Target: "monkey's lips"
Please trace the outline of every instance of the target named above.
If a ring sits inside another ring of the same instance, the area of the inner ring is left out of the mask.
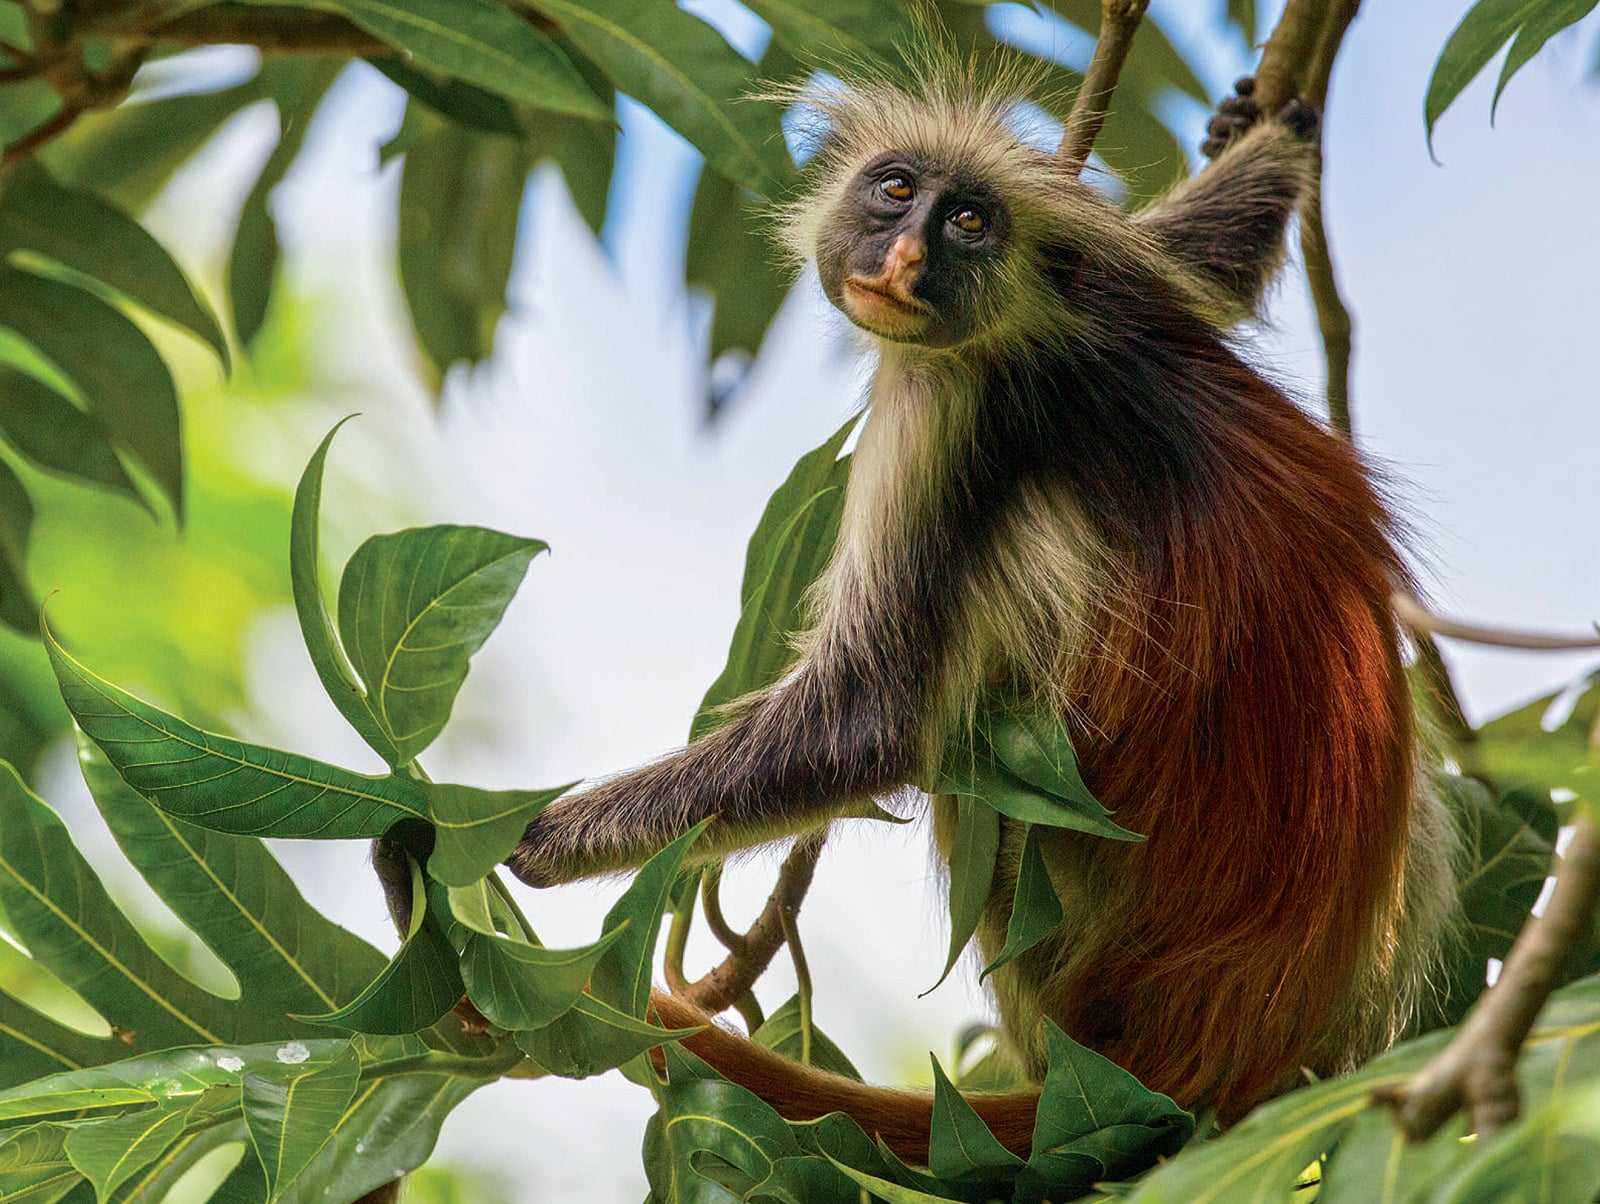
[[[841,306],[848,317],[859,325],[872,332],[886,337],[904,339],[913,337],[927,326],[933,317],[933,311],[925,304],[910,297],[891,291],[886,286],[858,277],[849,277],[844,282]]]

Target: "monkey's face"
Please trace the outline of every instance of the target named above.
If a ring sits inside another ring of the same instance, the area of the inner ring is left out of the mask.
[[[994,319],[1010,228],[1010,217],[996,190],[969,173],[948,169],[916,151],[894,151],[873,158],[856,175],[818,231],[816,254],[821,281],[828,298],[859,327],[888,340],[950,348],[981,334]]]

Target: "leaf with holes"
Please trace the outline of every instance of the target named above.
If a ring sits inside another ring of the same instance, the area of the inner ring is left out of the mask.
[[[372,537],[360,546],[345,567],[339,591],[339,630],[352,662],[367,690],[365,703],[403,764],[409,763],[429,745],[446,723],[472,656],[495,629],[519,587],[532,558],[549,545],[479,527],[437,526]]]

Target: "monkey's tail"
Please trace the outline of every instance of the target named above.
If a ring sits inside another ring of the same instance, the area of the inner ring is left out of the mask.
[[[705,1012],[681,998],[657,991],[651,993],[651,1004],[660,1022],[670,1028],[706,1027],[681,1043],[727,1078],[754,1093],[790,1121],[808,1121],[836,1111],[849,1115],[870,1135],[879,1136],[895,1154],[910,1164],[926,1165],[934,1096],[867,1085],[848,1077],[810,1067],[719,1026]],[[1039,1094],[1035,1089],[1008,1093],[964,1093],[967,1099],[1005,1148],[1025,1159],[1029,1155]]]

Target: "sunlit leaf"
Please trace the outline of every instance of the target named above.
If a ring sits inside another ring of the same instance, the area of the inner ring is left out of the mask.
[[[468,671],[470,659],[497,626],[524,578],[530,560],[549,545],[479,527],[435,526],[368,538],[347,562],[339,589],[338,622],[343,645],[366,688],[366,704],[404,764],[411,762],[442,730]]]
[[[99,419],[111,440],[147,468],[181,522],[183,509],[180,421],[176,391],[165,363],[138,327],[120,312],[86,290],[13,267],[0,265],[0,326],[9,326],[46,356],[77,385],[90,412]]]
[[[184,327],[211,346],[226,367],[228,360],[227,345],[214,313],[161,244],[135,221],[96,194],[58,184],[41,164],[26,159],[12,166],[0,195],[0,251],[27,250],[50,258],[118,291],[145,308]]]

